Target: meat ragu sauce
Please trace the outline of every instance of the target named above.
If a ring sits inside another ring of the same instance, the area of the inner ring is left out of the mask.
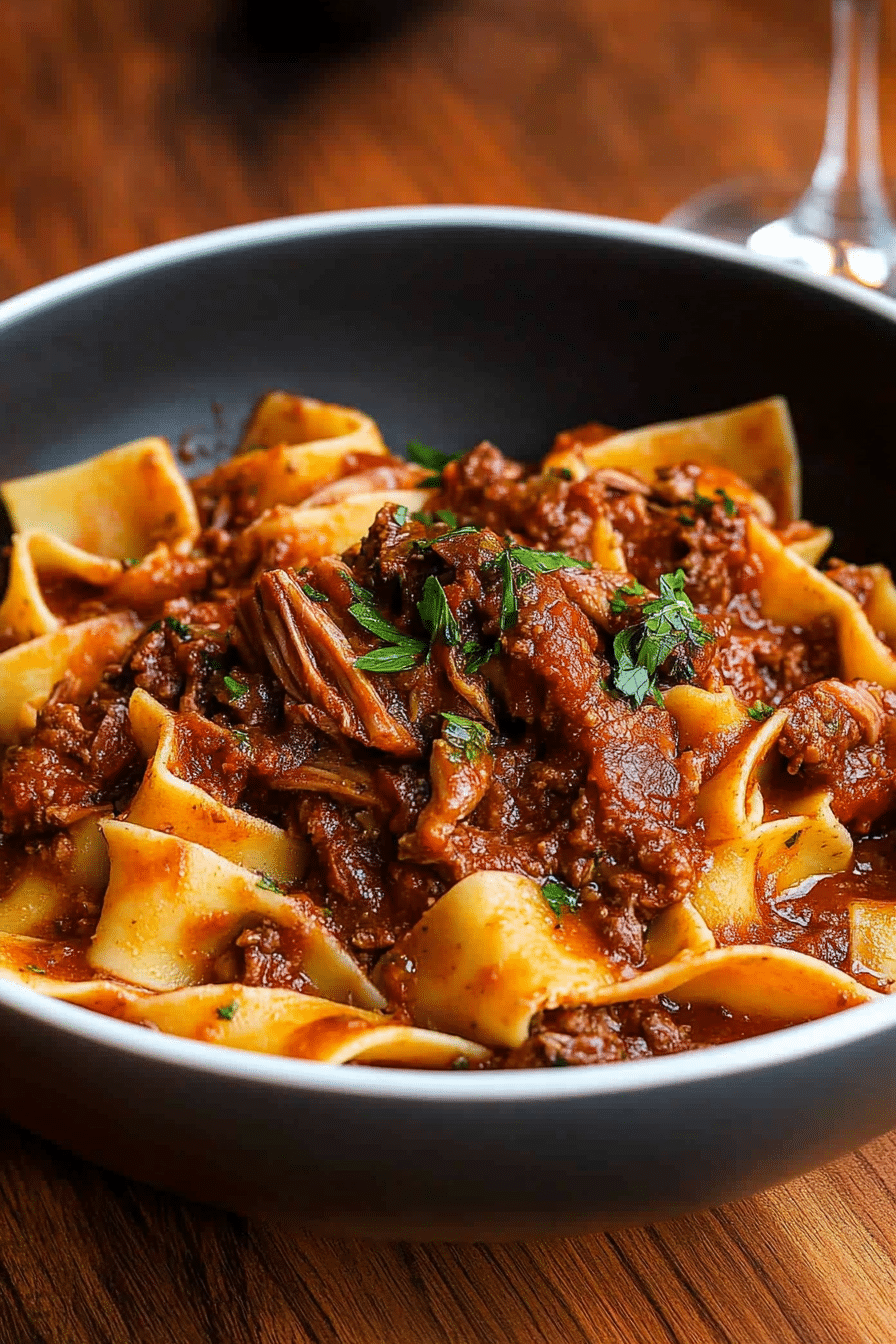
[[[762,613],[763,557],[750,548],[750,491],[720,487],[705,496],[698,465],[661,468],[653,481],[613,468],[577,478],[514,462],[487,441],[443,467],[424,513],[386,504],[358,546],[307,564],[286,530],[272,540],[250,526],[260,514],[251,488],[218,471],[193,483],[203,529],[189,551],[134,563],[100,592],[84,583],[48,580],[44,595],[51,610],[73,623],[113,610],[137,613],[143,632],[84,701],[62,677],[26,740],[7,751],[2,769],[0,875],[8,887],[22,864],[36,855],[70,892],[66,914],[41,936],[63,941],[77,965],[100,912],[72,879],[72,827],[87,816],[126,816],[146,767],[127,715],[136,688],[176,715],[175,773],[228,806],[273,823],[308,843],[308,870],[297,885],[386,996],[394,1013],[410,1021],[407,964],[389,955],[449,889],[470,875],[499,871],[525,875],[543,887],[558,929],[574,909],[578,938],[593,939],[622,982],[645,969],[650,921],[688,897],[713,865],[700,791],[778,706],[788,718],[763,768],[769,815],[790,790],[827,789],[834,815],[858,841],[851,867],[791,889],[758,891],[761,915],[748,929],[721,931],[719,943],[766,942],[809,954],[861,977],[849,954],[849,905],[858,895],[888,902],[896,893],[890,825],[896,789],[896,694],[863,680],[844,681],[835,620],[827,614],[801,626],[776,623]],[[524,1045],[495,1049],[483,1067],[592,1064],[676,1052],[759,1034],[793,1021],[689,999],[685,990],[613,1003],[548,1007],[536,1012]],[[248,986],[307,989],[303,940],[271,919],[257,919],[218,958],[213,978]],[[717,693],[729,688],[751,717],[730,736],[685,745],[663,694],[681,684]],[[644,608],[663,601],[678,620],[654,670],[648,653],[625,679],[618,636],[630,630],[629,654],[644,647]],[[421,467],[363,454],[347,459],[324,504],[340,499],[340,482],[362,472],[389,488],[420,485]],[[626,571],[594,564],[593,539],[601,519],[618,537]],[[828,575],[861,600],[865,572],[834,561]],[[599,441],[611,432],[598,426],[559,437],[558,448]]]

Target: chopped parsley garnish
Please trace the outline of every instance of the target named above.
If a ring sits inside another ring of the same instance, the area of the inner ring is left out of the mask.
[[[794,846],[798,841],[803,833],[802,829],[798,830],[790,837],[785,842],[785,847],[790,848]]]
[[[486,645],[482,645],[472,639],[464,643],[462,651],[466,656],[465,671],[469,673],[476,673],[500,652],[500,641],[496,640]]]
[[[46,969],[33,964],[24,964],[24,970],[33,974],[40,975],[46,975],[47,973]]]
[[[227,689],[232,700],[237,700],[247,693],[248,689],[247,685],[231,675],[228,674],[224,676],[224,682]]]
[[[188,641],[191,639],[191,634],[188,626],[177,618],[173,616],[167,616],[165,619],[165,625],[175,633],[181,640]]]
[[[499,624],[502,632],[512,627],[517,621],[519,605],[511,556],[509,550],[504,550],[496,563],[501,577],[502,588]]]
[[[240,747],[245,748],[250,746],[250,738],[248,733],[240,729],[231,729],[232,735]]]
[[[568,911],[577,909],[581,899],[576,891],[554,877],[550,877],[542,884],[542,893],[547,903],[556,917],[560,918]]]
[[[127,557],[121,561],[124,569],[129,569],[134,567],[140,563],[139,558],[135,557]]]
[[[548,474],[559,478],[565,481],[571,481],[575,478],[573,472],[567,467],[553,467],[549,469]]]
[[[406,645],[397,645],[374,649],[356,659],[353,665],[363,671],[383,673],[394,673],[409,670],[414,667],[420,655],[426,647],[421,641],[413,640],[409,637]]]
[[[444,523],[453,531],[458,530],[458,520],[456,515],[451,509],[437,510],[435,515],[436,519]]]
[[[216,1011],[218,1018],[227,1021],[231,1021],[238,1010],[239,1004],[234,1000],[227,1004],[218,1007]]]
[[[483,752],[489,752],[490,734],[488,729],[482,724],[460,715],[444,712],[441,716],[446,725],[443,731],[443,737],[449,748],[453,759],[458,762],[462,755],[469,763],[474,763]]]
[[[262,889],[280,893],[283,889],[273,878],[263,873],[259,875],[256,886]]]
[[[450,609],[444,589],[438,579],[430,574],[426,579],[421,600],[417,605],[421,620],[432,642],[441,632],[446,644],[451,645],[458,644],[460,637],[460,630],[456,619]]]
[[[450,531],[428,539],[418,539],[415,543],[418,549],[425,550],[438,544],[455,538],[462,535],[479,532],[479,529],[471,525],[466,525],[462,527],[456,527]],[[430,521],[425,525],[433,526],[433,516],[429,515]]]
[[[541,551],[519,546],[512,546],[509,551],[513,560],[523,568],[533,573],[544,573],[566,568],[592,568],[591,562],[577,559],[562,552],[553,552]]]
[[[373,595],[353,580],[348,579],[354,600],[348,609],[349,614],[365,629],[383,642],[387,647],[372,650],[355,659],[354,666],[360,670],[387,673],[409,670],[426,649],[425,642],[400,631],[380,613],[374,604]]]
[[[775,713],[774,707],[760,700],[756,700],[753,705],[747,710],[749,717],[757,722],[764,722]]]
[[[677,654],[675,675],[689,681],[695,673],[687,653],[708,643],[714,638],[704,627],[684,589],[685,577],[682,569],[659,577],[659,597],[644,604],[640,610],[640,621],[617,634],[613,642],[613,657],[616,665],[611,678],[612,689],[632,701],[635,708],[640,707],[649,694],[662,704],[656,682],[657,672],[673,653]],[[613,597],[619,597],[623,590],[617,590]]]
[[[722,503],[727,518],[735,517],[737,510],[737,506],[735,501],[724,488],[715,488],[714,497],[702,495],[696,490],[692,501],[688,501],[689,506],[694,509],[694,516],[682,514],[678,516],[678,521],[684,526],[693,526],[698,514],[708,514],[716,502]]]
[[[402,527],[406,524],[409,513],[407,507],[403,505],[395,506],[393,518],[398,527]]]
[[[419,483],[423,488],[436,487],[441,485],[442,472],[447,465],[463,454],[450,455],[415,440],[407,443],[407,455],[410,461],[431,471],[433,475]]]
[[[470,1060],[465,1056],[461,1055],[456,1057],[452,1062],[450,1066],[452,1070],[459,1071],[470,1069]]]
[[[435,518],[433,512],[422,510],[411,513],[411,518],[424,526],[429,527],[433,525]]]
[[[311,600],[318,603],[324,603],[328,601],[327,595],[315,588],[309,583],[303,583],[301,586],[302,592]]]
[[[642,596],[646,594],[647,589],[636,580],[630,585],[622,586],[616,589],[610,603],[610,609],[615,614],[621,614],[629,608],[626,598]]]

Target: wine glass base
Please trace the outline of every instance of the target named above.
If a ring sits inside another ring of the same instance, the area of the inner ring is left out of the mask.
[[[878,292],[896,295],[896,229],[885,213],[873,230],[872,241],[857,242],[844,237],[823,236],[826,230],[805,227],[807,194],[804,179],[769,179],[746,177],[712,187],[682,204],[661,221],[666,225],[748,247],[752,251],[823,275],[844,277]]]

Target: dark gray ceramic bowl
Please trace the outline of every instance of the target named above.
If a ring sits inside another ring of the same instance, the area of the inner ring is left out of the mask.
[[[645,225],[523,210],[431,208],[302,218],[233,230],[154,249],[56,282],[0,305],[0,475],[9,476],[71,461],[140,435],[213,427],[210,405],[234,428],[259,392],[275,385],[365,408],[395,445],[417,435],[453,451],[488,436],[512,454],[540,454],[556,429],[594,417],[621,426],[720,409],[780,391],[789,397],[804,453],[807,514],[836,526],[838,552],[856,560],[895,559],[891,443],[896,414],[896,306],[852,288],[800,278],[744,253]],[[659,1218],[750,1193],[836,1156],[896,1124],[896,999],[759,1039],[678,1057],[595,1068],[464,1076],[329,1066],[242,1053],[150,1033],[0,982],[0,1105],[13,1119],[101,1164],[194,1197],[321,1231],[424,1238],[531,1237]]]

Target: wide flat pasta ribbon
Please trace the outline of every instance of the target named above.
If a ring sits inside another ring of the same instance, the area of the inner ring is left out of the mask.
[[[179,838],[198,844],[245,868],[262,872],[281,885],[292,886],[307,868],[307,847],[303,841],[269,822],[221,802],[196,785],[181,778],[177,772],[179,737],[185,735],[182,723],[139,687],[132,695],[128,708],[134,737],[144,754],[150,757],[145,776],[126,814],[130,824],[158,831],[175,830]],[[207,722],[202,726],[206,735],[228,737],[227,730]]]
[[[802,626],[826,617],[833,621],[836,629],[843,679],[848,681],[860,678],[875,682],[889,690],[896,690],[896,656],[877,636],[869,618],[852,595],[798,556],[756,518],[748,519],[749,549],[761,559],[761,570],[756,580],[763,615],[768,619],[789,626]]]
[[[251,494],[256,510],[263,511],[275,505],[297,505],[314,491],[345,474],[347,461],[353,454],[385,458],[389,453],[373,420],[359,411],[281,392],[272,392],[262,399],[254,411],[235,456],[215,469],[202,483],[213,493],[231,492]]]
[[[721,413],[652,425],[613,435],[597,443],[549,454],[544,461],[544,470],[561,469],[590,473],[609,466],[632,471],[652,483],[658,469],[690,461],[706,468],[707,478],[699,488],[711,495],[714,484],[726,488],[733,497],[751,505],[767,522],[777,521],[779,527],[800,515],[800,467],[793,429],[786,401],[779,396]],[[749,493],[726,475],[715,480],[711,473],[719,468],[735,474],[754,488]]]
[[[45,996],[74,1004],[106,1015],[119,1016],[127,1004],[146,996],[146,990],[111,979],[87,978],[80,966],[71,967],[69,960],[70,945],[52,940],[0,933],[0,977],[17,981]]]
[[[453,1036],[421,1030],[381,1013],[363,1010],[287,990],[226,984],[180,990],[134,1001],[124,1011],[128,1020],[155,1027],[168,1033],[234,1048],[337,1064],[358,1063],[401,1065],[408,1067],[447,1068],[461,1061],[480,1063],[488,1059],[490,1051],[475,1043]]]
[[[34,728],[38,712],[64,674],[71,676],[73,698],[83,698],[95,688],[107,666],[118,661],[144,627],[130,612],[102,616],[59,629],[16,646],[0,654],[0,745],[16,743]]]
[[[47,605],[42,588],[42,579],[71,580],[101,588],[113,582],[122,572],[122,562],[85,551],[47,532],[28,530],[15,534],[11,547],[7,588],[0,607],[0,642],[20,643],[55,631],[65,623]]]
[[[244,929],[267,918],[302,935],[302,971],[319,992],[338,1001],[378,1008],[384,1002],[355,961],[326,926],[308,899],[281,893],[262,875],[249,871],[197,844],[122,821],[108,820],[103,827],[110,857],[110,878],[99,922],[87,959],[94,970],[151,989],[164,990],[208,982],[214,978],[216,962]]]
[[[67,833],[73,844],[63,872],[54,864],[47,864],[47,855],[40,851],[27,857],[8,890],[0,897],[0,933],[41,937],[48,937],[69,914],[86,898],[98,904],[106,887],[109,869],[106,846],[101,834],[98,816],[88,816],[70,826]]]
[[[533,880],[507,872],[484,872],[467,877],[447,891],[377,967],[377,982],[384,985],[406,962],[416,968],[406,988],[412,1018],[419,1026],[454,1033],[493,1046],[517,1047],[525,1040],[535,1012],[564,1005],[609,1003],[662,992],[681,967],[699,953],[714,946],[714,939],[698,914],[688,905],[674,906],[655,920],[648,939],[646,969],[636,974],[612,961],[578,915],[567,913],[558,921]]]
[[[359,493],[332,505],[308,508],[280,505],[270,508],[259,518],[243,530],[236,544],[235,554],[248,564],[272,541],[279,545],[277,565],[295,565],[312,562],[325,556],[339,555],[362,540],[372,525],[379,510],[388,504],[406,507],[410,513],[423,509],[433,491],[394,489]]]
[[[46,531],[80,550],[120,560],[144,555],[162,542],[172,545],[195,538],[199,531],[199,520],[191,491],[175,462],[169,445],[161,438],[146,438],[129,443],[78,464],[3,483],[0,491],[16,531]]]

